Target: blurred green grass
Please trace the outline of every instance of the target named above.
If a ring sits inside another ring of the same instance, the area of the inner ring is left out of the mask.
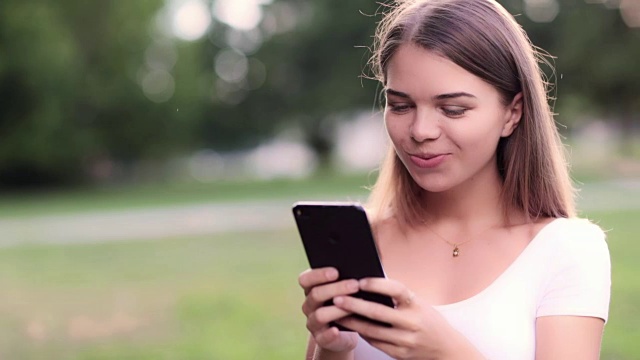
[[[0,285],[3,290],[0,305],[0,359],[300,359],[303,355],[307,336],[300,308],[302,297],[296,282],[297,274],[306,267],[306,260],[294,228],[280,231],[233,233],[204,237],[73,245],[27,245],[0,249]],[[640,210],[608,212],[593,212],[586,215],[607,230],[613,265],[613,289],[610,318],[604,337],[602,359],[636,359],[640,351],[640,329],[637,325],[640,318],[640,288],[637,281],[639,270],[636,260],[640,254],[640,243],[635,240],[640,231]]]
[[[294,231],[225,234],[220,236],[64,246],[24,246],[0,250],[0,282],[6,296],[0,297],[0,308],[4,314],[0,319],[0,359],[11,359],[294,359],[304,352],[305,340],[304,321],[299,310],[301,297],[296,284],[297,274],[305,268],[305,258]]]

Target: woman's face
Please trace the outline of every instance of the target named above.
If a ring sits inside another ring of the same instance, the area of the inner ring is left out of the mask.
[[[471,181],[495,180],[498,173],[496,155],[497,144],[501,137],[510,135],[520,119],[521,113],[520,95],[516,96],[511,104],[506,106],[502,103],[500,95],[494,87],[447,59],[432,52],[416,46],[405,44],[400,47],[390,60],[387,71],[385,122],[388,133],[399,157],[415,181],[424,189],[430,192],[442,192]]]

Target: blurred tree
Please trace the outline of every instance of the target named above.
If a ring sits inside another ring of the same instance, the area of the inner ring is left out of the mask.
[[[625,24],[618,9],[607,9],[603,4],[581,4],[561,13],[560,35],[553,47],[560,56],[558,60],[558,69],[563,76],[559,81],[562,93],[569,101],[565,103],[559,97],[560,111],[566,110],[569,116],[573,116],[575,122],[579,122],[581,117],[589,113],[585,110],[593,110],[591,114],[608,121],[620,124],[624,138],[622,144],[624,150],[629,148],[634,123],[640,123],[640,68],[640,28],[631,28]],[[572,104],[577,104],[579,108],[571,108]]]
[[[550,79],[557,87],[551,95],[559,97],[556,106],[560,122],[569,126],[582,124],[585,116],[598,116],[608,121],[620,123],[626,136],[633,134],[632,128],[639,123],[640,109],[640,97],[637,90],[640,83],[640,71],[638,67],[640,56],[640,28],[632,28],[623,21],[620,10],[614,1],[594,1],[574,0],[558,1],[559,11],[556,17],[549,23],[536,23],[528,17],[522,0],[506,0],[501,1],[510,12],[521,15],[516,18],[527,31],[534,44],[546,50],[555,57],[554,62],[556,70],[555,74],[550,73],[549,68],[544,67]]]
[[[335,115],[374,106],[376,82],[360,79],[361,74],[370,55],[364,47],[371,45],[376,19],[368,15],[374,14],[379,5],[372,0],[327,0],[323,1],[277,0],[264,10],[277,21],[292,21],[282,17],[295,16],[296,25],[293,30],[275,34],[266,40],[254,57],[264,63],[267,73],[266,84],[258,89],[247,93],[238,106],[222,105],[215,109],[211,120],[206,125],[209,146],[221,148],[235,147],[239,144],[253,145],[282,128],[284,124],[297,126],[306,141],[326,163],[333,146]]]
[[[3,0],[0,4],[0,139],[0,185],[15,186],[75,182],[85,178],[86,170],[99,163],[115,160],[125,162],[148,157],[162,157],[188,140],[189,128],[185,122],[177,121],[177,102],[154,103],[145,97],[140,85],[145,72],[145,62],[149,62],[148,49],[153,40],[149,35],[150,24],[162,4],[163,0],[143,0],[130,2],[63,0],[52,2],[39,0]]]
[[[86,139],[74,129],[74,124],[68,120],[67,114],[74,101],[74,82],[77,77],[75,73],[79,62],[77,50],[68,28],[63,25],[57,10],[48,3],[34,1],[2,1],[0,5],[0,68],[0,162],[0,182],[50,182],[57,176],[53,167],[62,166],[62,172],[75,170],[67,167],[77,155]]]
[[[370,46],[375,24],[381,17],[371,17],[360,14],[375,14],[381,4],[373,0],[342,1],[338,0],[316,1],[274,0],[273,4],[266,7],[266,11],[275,13],[284,6],[295,11],[289,13],[298,19],[294,30],[271,36],[254,56],[264,62],[267,70],[267,83],[262,88],[245,93],[237,103],[213,107],[211,120],[204,125],[208,145],[220,149],[253,145],[287,125],[293,124],[303,131],[305,140],[322,158],[327,158],[332,147],[333,129],[335,125],[335,114],[375,106],[376,82],[357,78],[365,66],[369,53],[356,45]],[[524,0],[500,0],[502,4],[513,13],[527,31],[534,44],[548,51],[555,58],[549,58],[556,68],[557,73],[542,65],[554,87],[550,96],[560,95],[554,110],[561,112],[559,121],[570,126],[579,124],[586,113],[601,113],[613,122],[623,118],[628,127],[634,122],[632,114],[637,114],[638,97],[632,87],[639,82],[640,73],[634,67],[640,49],[639,30],[626,27],[617,8],[608,8],[603,4],[588,3],[583,0],[556,1],[559,12],[551,22],[535,22],[527,15]],[[216,28],[214,32],[224,35],[224,29]]]
[[[0,5],[0,187],[34,184],[69,183],[85,180],[86,176],[113,176],[112,163],[124,164],[184,154],[199,149],[231,150],[251,147],[293,125],[326,164],[333,146],[335,124],[360,109],[376,109],[377,82],[359,77],[366,68],[375,25],[381,5],[375,0],[273,0],[262,5],[264,16],[256,29],[242,30],[214,20],[206,37],[185,42],[158,28],[160,22],[171,23],[171,18],[160,21],[159,15],[178,2],[163,0],[139,0],[130,2],[65,0],[1,0]],[[500,0],[517,18],[535,43],[556,56],[559,121],[568,125],[578,124],[583,114],[591,112],[622,123],[627,129],[636,125],[640,104],[637,89],[640,78],[636,60],[640,57],[640,29],[626,27],[617,9],[578,0],[557,1],[559,12],[549,23],[533,23],[522,0]],[[204,9],[215,8],[216,0],[205,0]]]

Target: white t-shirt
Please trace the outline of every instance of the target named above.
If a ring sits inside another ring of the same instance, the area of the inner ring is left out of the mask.
[[[597,226],[584,219],[567,219],[561,218],[552,221],[541,230],[519,256],[497,279],[481,292],[463,301],[434,307],[448,320],[450,324],[468,338],[485,357],[492,360],[526,360],[535,358],[535,322],[537,317],[556,315],[589,316],[607,320],[610,296],[611,276],[609,252],[603,231]],[[355,351],[355,360],[386,360],[392,358],[360,339]]]

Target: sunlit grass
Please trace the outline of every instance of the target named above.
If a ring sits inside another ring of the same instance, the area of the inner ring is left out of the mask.
[[[637,261],[640,256],[640,242],[638,242],[638,234],[640,234],[640,210],[634,211],[622,211],[602,213],[591,213],[590,218],[599,219],[599,223],[605,230],[609,230],[608,235],[608,240],[612,261],[612,294],[609,319],[605,332],[603,344],[603,354],[602,359],[636,359],[640,353],[640,328],[637,324],[640,324],[640,290],[640,266]]]
[[[89,245],[16,247],[0,251],[0,273],[4,274],[0,280],[4,293],[0,300],[0,311],[5,314],[0,322],[0,358],[15,359],[31,358],[44,359],[58,358],[73,359],[279,359],[294,358],[303,351],[306,336],[299,308],[300,295],[296,285],[296,276],[305,266],[304,255],[293,230],[280,232],[236,234],[207,238],[176,239],[141,242],[93,244]]]
[[[294,359],[301,359],[307,337],[300,309],[301,294],[296,283],[297,274],[306,267],[306,259],[294,229],[279,231],[225,234],[207,237],[76,245],[35,245],[0,249],[0,285],[3,290],[0,305],[0,359]],[[639,353],[640,290],[637,279],[640,271],[636,260],[640,254],[640,243],[636,241],[640,228],[640,211],[589,213],[589,216],[609,231],[608,240],[613,261],[613,292],[610,318],[605,334],[602,359],[635,359]]]

